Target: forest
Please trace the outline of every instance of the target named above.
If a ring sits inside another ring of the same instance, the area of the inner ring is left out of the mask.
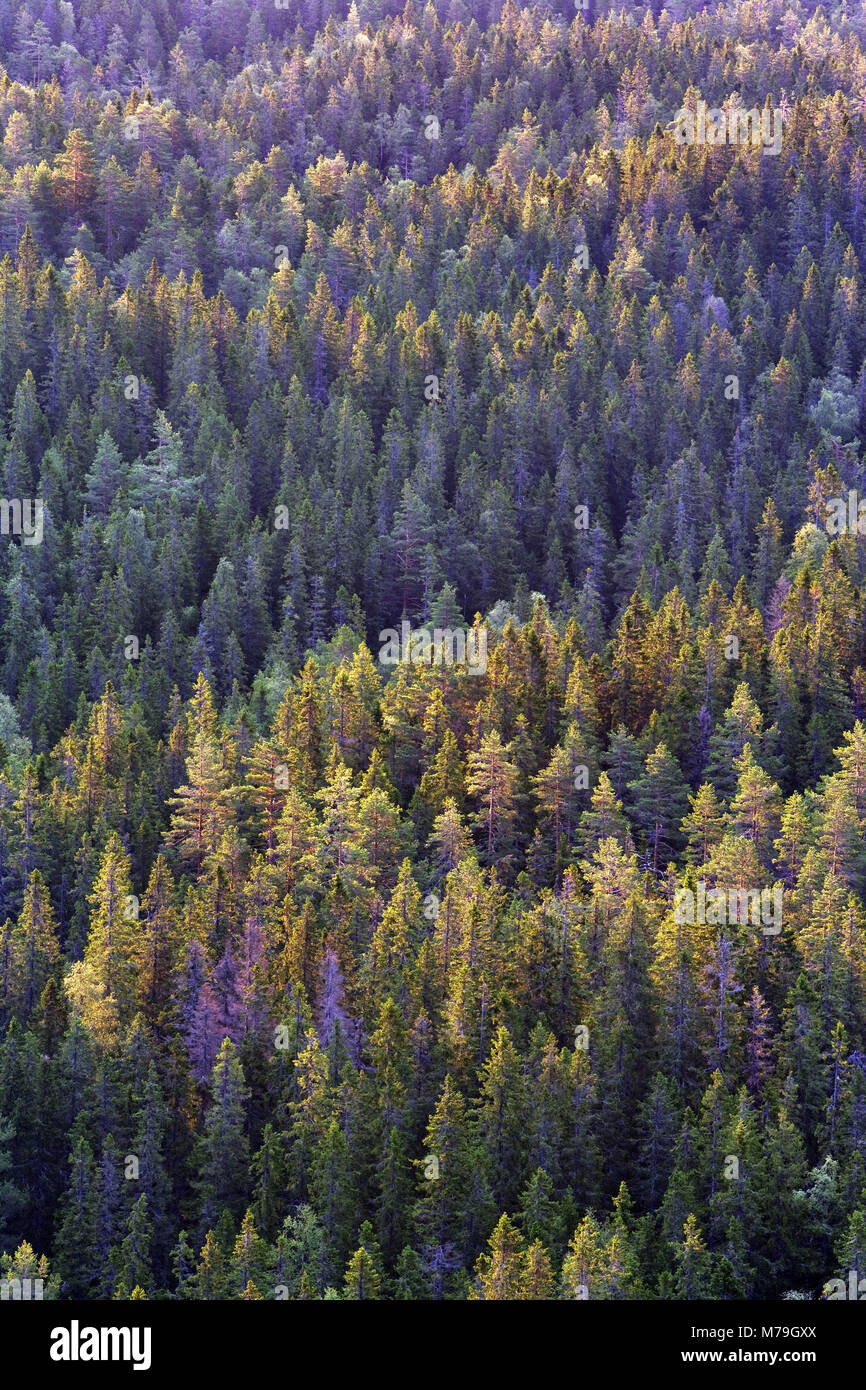
[[[866,16],[852,0],[519,4],[499,0],[0,0],[0,1297],[25,1284],[44,1300],[828,1300],[866,1276]],[[780,145],[677,138],[678,112],[748,109],[775,119]]]

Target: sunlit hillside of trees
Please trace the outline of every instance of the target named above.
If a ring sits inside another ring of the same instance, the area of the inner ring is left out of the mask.
[[[0,1280],[41,1278],[45,1299],[822,1299],[829,1281],[866,1271],[866,246],[866,17],[861,6],[766,1],[638,6],[342,0],[0,0]],[[677,141],[676,114],[701,102],[729,116],[737,104],[778,118],[782,146]]]

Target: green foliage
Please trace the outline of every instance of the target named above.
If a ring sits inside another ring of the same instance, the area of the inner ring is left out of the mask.
[[[795,1289],[816,1298],[838,1270],[863,1270],[866,1082],[866,555],[856,523],[866,417],[863,31],[857,14],[746,5],[622,16],[512,4],[293,6],[212,5],[200,25],[180,4],[34,7],[12,0],[0,14],[0,460],[4,510],[39,498],[39,520],[0,535],[0,1269],[66,1299],[338,1300],[773,1299]],[[678,145],[672,127],[681,104],[727,102],[734,86],[744,105],[785,105],[780,150]],[[760,916],[778,889],[782,918]]]

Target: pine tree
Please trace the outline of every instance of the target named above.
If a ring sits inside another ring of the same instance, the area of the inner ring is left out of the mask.
[[[628,823],[622,809],[622,801],[615,796],[613,786],[607,772],[601,772],[597,783],[592,792],[590,807],[582,812],[576,837],[576,847],[583,857],[588,858],[594,854],[602,840],[614,838],[625,851],[632,852],[634,848]]]
[[[654,751],[647,756],[643,775],[636,780],[634,787],[636,802],[636,816],[645,833],[650,853],[653,872],[657,873],[661,867],[659,855],[675,847],[678,840],[678,828],[683,818],[685,807],[686,789],[678,764],[664,744],[658,744]]]
[[[752,841],[761,860],[767,862],[774,830],[778,828],[777,808],[780,798],[780,790],[753,758],[751,743],[746,743],[740,756],[733,761],[738,775],[737,789],[731,801],[728,821],[736,833]]]
[[[203,1131],[198,1146],[197,1163],[202,1229],[206,1230],[225,1210],[238,1219],[244,1207],[248,1186],[249,1150],[245,1110],[249,1095],[240,1061],[234,1044],[227,1037],[220,1046],[211,1081],[211,1100],[205,1115]]]
[[[585,1300],[604,1296],[603,1274],[605,1266],[605,1257],[603,1237],[595,1219],[589,1213],[576,1229],[570,1241],[562,1267],[561,1296],[567,1299]]]
[[[675,1283],[676,1297],[686,1300],[706,1298],[709,1292],[710,1264],[710,1257],[703,1241],[695,1215],[690,1212],[684,1224],[681,1241],[677,1243],[675,1250],[676,1266]]]
[[[103,520],[108,517],[115,499],[122,489],[125,478],[125,471],[121,454],[115,442],[106,430],[99,438],[92,466],[85,478],[85,499],[88,506]]]
[[[692,862],[704,866],[712,851],[721,841],[723,834],[723,817],[712,785],[705,782],[700,786],[695,794],[688,797],[691,809],[682,822],[682,831],[686,834],[687,843],[686,856]]]
[[[525,1296],[526,1278],[526,1255],[522,1239],[518,1230],[507,1214],[503,1213],[489,1240],[489,1254],[480,1255],[475,1268],[475,1284],[469,1297],[485,1301],[519,1299]]]
[[[38,869],[34,869],[27,883],[22,911],[16,927],[11,935],[11,964],[7,993],[10,1009],[24,1021],[32,1021],[44,990],[52,976],[60,954],[58,932],[47,886]]]
[[[187,782],[180,786],[169,802],[173,806],[172,823],[168,838],[176,847],[182,862],[192,866],[196,874],[201,874],[205,865],[216,853],[224,832],[232,822],[231,802],[227,776],[215,739],[202,730],[194,735],[186,766]]]
[[[517,810],[517,770],[509,758],[509,748],[504,746],[498,733],[494,730],[483,738],[478,752],[471,752],[468,760],[467,793],[478,798],[479,808],[474,820],[483,834],[485,860],[489,863],[501,862],[509,845],[510,829]]]
[[[69,1158],[70,1174],[68,1186],[59,1207],[59,1222],[54,1257],[61,1280],[61,1293],[70,1297],[87,1298],[98,1276],[96,1249],[94,1166],[91,1146],[79,1127]]]
[[[338,1278],[340,1269],[346,1268],[355,1206],[357,1178],[353,1168],[346,1136],[335,1118],[329,1124],[313,1156],[310,1169],[310,1195],[324,1232],[324,1250],[321,1275],[327,1284]]]
[[[247,1297],[246,1291],[251,1285],[257,1292],[257,1296],[262,1298],[272,1285],[272,1256],[268,1243],[258,1235],[254,1224],[252,1211],[248,1209],[244,1215],[234,1248],[229,1277],[229,1286],[233,1291],[232,1297]]]
[[[182,935],[173,903],[173,880],[164,858],[161,854],[155,861],[142,904],[144,920],[144,943],[142,967],[142,1000],[145,1018],[160,1031],[165,1031],[175,1012],[174,993],[175,973],[180,966]]]
[[[116,1046],[122,1030],[128,1026],[141,1003],[143,944],[137,917],[136,901],[131,892],[129,856],[117,834],[113,833],[109,838],[100,861],[99,871],[89,901],[91,908],[90,928],[83,963],[81,1010],[83,1022],[107,1048]]]
[[[502,1026],[494,1038],[489,1057],[481,1073],[480,1101],[478,1114],[479,1136],[486,1150],[493,1194],[500,1208],[515,1204],[525,1177],[521,1160],[522,1138],[526,1130],[527,1112],[517,1055],[507,1029]]]
[[[143,1192],[132,1207],[127,1225],[127,1234],[121,1244],[118,1254],[119,1280],[113,1296],[118,1300],[147,1297],[147,1289],[153,1286],[153,1277],[149,1257],[152,1229],[148,1214],[147,1197]]]
[[[415,1216],[418,1231],[424,1243],[424,1258],[430,1293],[436,1299],[443,1298],[460,1263],[460,1254],[465,1248],[473,1165],[475,1160],[465,1101],[447,1076],[439,1100],[430,1117],[424,1140],[426,1158],[418,1163],[420,1191]]]
[[[346,1269],[344,1281],[344,1298],[357,1301],[376,1300],[380,1297],[380,1277],[374,1262],[365,1248],[361,1245],[351,1258]]]
[[[213,1231],[208,1229],[201,1249],[195,1275],[188,1286],[190,1292],[188,1296],[207,1301],[220,1301],[228,1298],[228,1284],[227,1261]]]
[[[15,1184],[9,1174],[14,1172],[12,1156],[7,1146],[15,1136],[15,1131],[12,1125],[7,1123],[0,1114],[0,1247],[4,1251],[12,1249],[19,1239],[17,1232],[17,1221],[27,1202],[26,1195]]]

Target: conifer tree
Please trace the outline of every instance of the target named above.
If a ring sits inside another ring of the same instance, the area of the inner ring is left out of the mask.
[[[475,820],[482,834],[483,851],[486,862],[493,863],[501,859],[509,844],[510,828],[516,814],[517,804],[517,770],[509,758],[509,751],[495,730],[483,738],[479,750],[469,754],[466,788],[468,794],[478,798],[478,809]]]
[[[675,846],[685,807],[686,789],[678,764],[664,744],[659,744],[646,758],[644,774],[634,783],[636,802],[636,816],[645,833],[650,853],[653,872],[658,872],[661,867],[660,856]]]
[[[211,1101],[205,1115],[204,1126],[198,1148],[198,1189],[201,1203],[202,1223],[205,1229],[225,1211],[238,1218],[240,1214],[248,1186],[249,1142],[246,1130],[245,1108],[248,1096],[243,1070],[234,1045],[227,1037],[220,1047],[211,1079]]]
[[[116,832],[108,839],[89,901],[91,906],[90,928],[83,963],[85,993],[80,1001],[83,1022],[105,1046],[112,1047],[119,1041],[120,1033],[132,1020],[141,1000],[144,951],[140,926],[137,919],[137,901],[131,892],[129,855]]]
[[[489,1240],[489,1254],[480,1255],[476,1265],[475,1283],[469,1297],[485,1301],[519,1299],[525,1295],[526,1268],[525,1263],[526,1256],[520,1233],[507,1214],[503,1213]]]
[[[38,869],[34,869],[27,883],[22,911],[15,929],[11,934],[11,958],[6,993],[10,1008],[23,1020],[31,1020],[45,988],[51,978],[60,954],[58,932],[47,886]]]

